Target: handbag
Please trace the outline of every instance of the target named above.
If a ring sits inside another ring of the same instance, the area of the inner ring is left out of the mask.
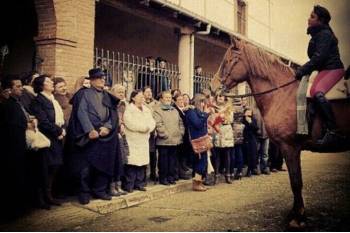
[[[34,129],[27,129],[26,132],[26,140],[27,146],[29,149],[38,150],[43,148],[47,148],[51,146],[51,143],[49,139],[37,129],[33,130]]]
[[[191,144],[193,149],[196,154],[201,154],[199,153],[205,152],[213,148],[213,144],[211,138],[208,134],[205,135],[196,139],[191,140]]]

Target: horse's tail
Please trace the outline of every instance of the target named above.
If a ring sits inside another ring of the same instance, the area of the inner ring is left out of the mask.
[[[349,65],[345,73],[345,80],[348,80],[350,77],[350,65]]]

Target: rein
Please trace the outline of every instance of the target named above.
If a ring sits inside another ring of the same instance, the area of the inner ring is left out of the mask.
[[[295,79],[279,86],[271,88],[271,89],[264,91],[256,93],[250,93],[241,95],[223,94],[224,96],[232,98],[241,98],[255,96],[259,96],[270,93],[285,87],[297,81],[297,79]],[[237,59],[231,66],[229,71],[226,77],[230,77],[234,67],[238,62],[239,59]],[[249,64],[246,64],[243,60],[243,64],[247,67],[246,68],[250,73],[250,69]],[[242,54],[239,51],[239,53],[237,52],[238,55]],[[271,80],[270,81],[271,83]]]
[[[291,81],[277,87],[275,87],[271,89],[261,92],[255,93],[251,93],[240,95],[222,94],[225,96],[231,98],[241,98],[255,96],[259,96],[273,92],[277,90],[285,87],[297,81],[297,79],[295,79]]]

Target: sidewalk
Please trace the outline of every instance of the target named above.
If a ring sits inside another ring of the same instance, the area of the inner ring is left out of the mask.
[[[113,197],[112,201],[93,200],[87,205],[80,205],[76,197],[63,203],[62,206],[54,207],[50,210],[34,210],[29,214],[10,223],[0,225],[0,231],[65,231],[65,229],[71,229],[75,226],[74,230],[79,230],[80,226],[95,219],[96,218],[124,208],[131,207],[145,202],[162,198],[179,192],[190,191],[192,186],[192,180],[179,180],[176,185],[167,186],[161,185],[154,185],[153,183],[149,183],[146,188],[147,188],[147,192],[138,191],[119,197]]]

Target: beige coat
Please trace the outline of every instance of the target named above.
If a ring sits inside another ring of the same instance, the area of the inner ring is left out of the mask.
[[[154,108],[153,116],[156,122],[156,130],[157,134],[156,141],[156,145],[161,146],[175,146],[181,144],[183,141],[183,136],[185,131],[183,122],[179,115],[178,111],[173,107],[168,110],[162,108],[162,105],[159,105]]]

